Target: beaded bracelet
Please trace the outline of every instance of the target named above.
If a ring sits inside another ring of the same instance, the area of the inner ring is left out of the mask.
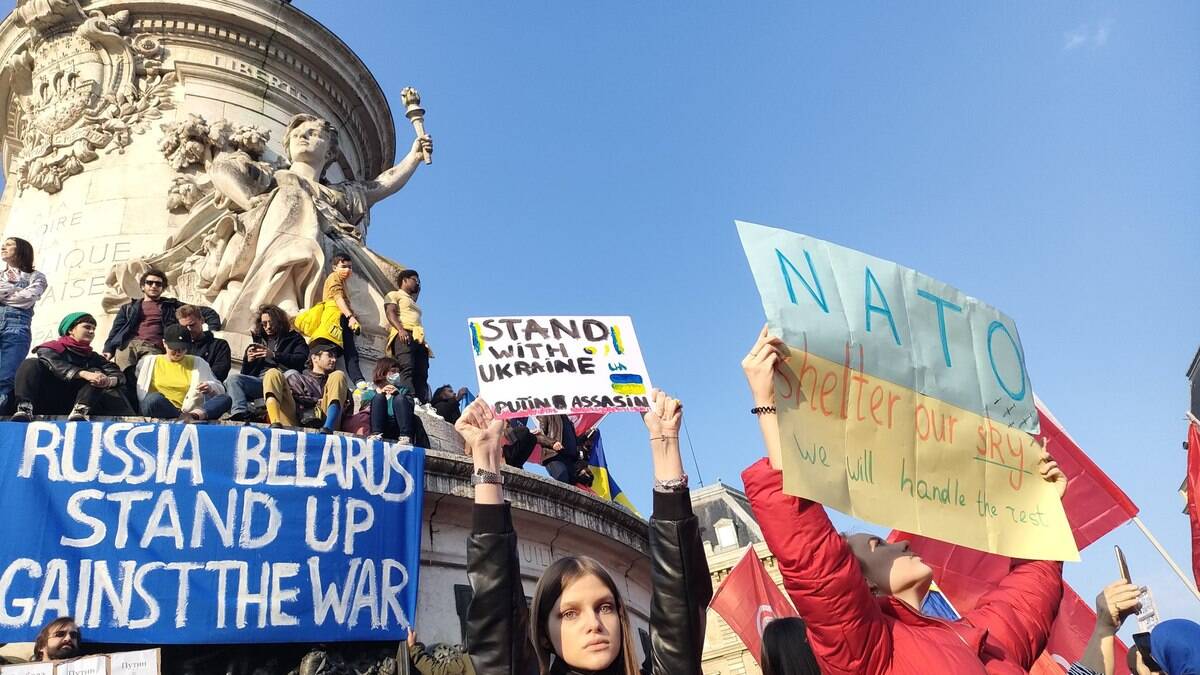
[[[775,406],[759,406],[751,409],[750,412],[755,415],[772,414],[776,414],[777,410]]]

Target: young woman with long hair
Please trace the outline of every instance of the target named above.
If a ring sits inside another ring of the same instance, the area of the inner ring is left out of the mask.
[[[867,534],[841,535],[835,529],[821,504],[783,493],[779,429],[774,410],[774,368],[788,358],[788,347],[765,329],[742,363],[756,408],[767,455],[741,474],[751,506],[781,572],[785,589],[807,625],[810,644],[825,675],[926,675],[934,672],[961,675],[1013,675],[1026,674],[1044,648],[1062,596],[1062,563],[1051,561],[1014,561],[1007,577],[959,621],[946,621],[920,613],[932,580],[932,570],[902,542],[892,543]],[[1039,465],[1040,477],[1056,486],[1059,498],[1065,493],[1067,478],[1045,453]]]
[[[34,268],[34,249],[28,241],[15,237],[8,237],[0,247],[0,261],[5,265],[0,271],[0,414],[7,414],[13,398],[15,372],[23,360],[29,356],[31,341],[31,324],[34,306],[47,289],[47,278]]]
[[[477,399],[464,412],[455,426],[463,436],[473,460],[475,493],[474,528],[468,547],[468,573],[474,593],[467,615],[466,645],[477,672],[486,675],[566,675],[588,673],[608,675],[640,675],[626,600],[611,575],[595,559],[570,555],[551,564],[542,575],[533,594],[532,611],[527,610],[517,554],[517,536],[513,529],[510,507],[504,500],[502,481],[504,422],[495,418],[488,403]],[[650,438],[655,479],[654,512],[649,524],[653,587],[650,610],[651,652],[648,657],[652,675],[700,675],[706,610],[713,591],[696,519],[692,512],[677,439],[683,414],[679,402],[656,390],[652,397],[652,408],[644,417]]]
[[[772,621],[766,625],[762,632],[760,662],[763,675],[822,675],[821,671],[809,643],[806,626],[803,620],[797,617],[784,617]]]

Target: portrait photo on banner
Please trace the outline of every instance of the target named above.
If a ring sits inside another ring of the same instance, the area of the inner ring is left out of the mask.
[[[627,316],[581,316],[480,317],[467,319],[479,386],[480,397],[492,404],[499,418],[554,414],[600,413],[648,410],[652,388],[631,318]]]
[[[787,343],[791,355],[776,370],[776,404],[779,416],[785,492],[816,501],[862,520],[990,552],[1027,559],[1078,560],[1078,553],[1057,492],[1039,477],[1038,464],[1043,447],[1035,440],[1039,419],[1016,323],[996,308],[909,268],[822,240],[784,230],[738,221],[737,227],[766,315],[769,332]]]

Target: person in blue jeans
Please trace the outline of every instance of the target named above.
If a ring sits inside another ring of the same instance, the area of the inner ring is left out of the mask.
[[[14,380],[17,369],[29,354],[31,343],[31,324],[34,306],[47,289],[47,278],[33,267],[34,253],[32,245],[26,240],[15,237],[6,238],[0,248],[0,260],[5,266],[0,272],[0,414],[7,414],[13,403]]]
[[[398,440],[402,443],[410,444],[414,436],[414,403],[411,392],[403,385],[399,365],[395,359],[385,357],[377,360],[373,376],[374,391],[369,400],[371,437]]]
[[[569,416],[560,414],[537,416],[538,430],[535,436],[537,443],[541,448],[541,463],[551,477],[557,481],[572,485],[577,483],[575,476],[575,464],[580,457],[575,429]]]
[[[309,346],[303,336],[293,328],[287,314],[276,305],[264,305],[258,309],[258,317],[251,335],[253,342],[245,348],[240,373],[231,373],[225,381],[225,387],[232,400],[230,421],[253,421],[256,416],[251,410],[251,403],[262,400],[264,394],[263,385],[265,373],[271,369],[278,369],[283,372],[306,370],[309,359]]]

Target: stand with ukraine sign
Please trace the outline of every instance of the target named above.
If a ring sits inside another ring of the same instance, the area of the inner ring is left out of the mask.
[[[6,423],[0,423],[0,494],[4,495],[7,516],[0,523],[0,642],[30,641],[43,624],[61,615],[73,615],[89,642],[155,644],[317,642],[405,639],[416,607],[425,455],[420,448],[354,437],[252,426],[60,422]]]

